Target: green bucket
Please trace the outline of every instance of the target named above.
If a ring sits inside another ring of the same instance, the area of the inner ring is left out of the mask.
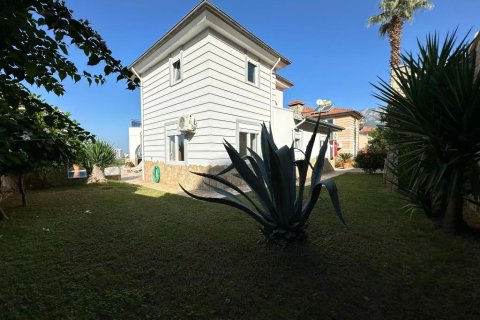
[[[155,183],[159,183],[160,181],[160,168],[157,166],[155,166],[153,172],[153,180]]]

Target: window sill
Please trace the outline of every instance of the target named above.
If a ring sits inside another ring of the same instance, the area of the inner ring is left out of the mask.
[[[170,86],[172,87],[182,82],[183,80],[183,78],[177,81],[171,81],[171,85]]]

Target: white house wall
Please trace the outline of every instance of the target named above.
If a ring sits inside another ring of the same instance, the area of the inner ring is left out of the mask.
[[[209,107],[211,111],[209,119],[205,123],[206,136],[203,137],[206,149],[196,151],[191,149],[190,164],[193,156],[197,165],[206,162],[211,165],[229,164],[229,159],[223,145],[224,139],[238,148],[238,132],[242,131],[259,134],[263,122],[270,123],[269,68],[260,61],[215,32],[211,31],[208,37],[209,61]],[[246,62],[247,57],[258,62],[259,78],[258,86],[252,85],[246,81]],[[198,139],[196,133],[192,140]]]
[[[144,157],[145,161],[165,162],[167,158],[166,136],[176,133],[172,129],[180,116],[187,114],[193,114],[197,121],[197,131],[192,135],[188,135],[185,149],[186,153],[185,165],[223,165],[230,162],[223,145],[224,139],[238,148],[239,131],[259,134],[263,122],[270,124],[270,91],[276,105],[283,105],[283,93],[275,88],[276,78],[269,73],[272,67],[211,29],[207,29],[198,36],[177,50],[171,52],[170,57],[182,56],[182,81],[174,85],[170,84],[170,68],[171,60],[167,58],[153,66],[142,78],[144,146]],[[295,126],[292,112],[281,108],[274,108],[274,136],[278,145],[292,145],[292,131]],[[246,69],[248,59],[258,64],[258,75],[257,86],[246,81]],[[311,127],[304,132],[300,130],[304,148],[308,141],[313,125],[305,125]],[[314,154],[318,154],[319,142],[315,147]],[[166,123],[170,128],[165,128]]]
[[[199,124],[196,135],[203,136],[209,129],[201,124],[211,117],[209,110],[209,68],[207,32],[203,32],[181,48],[171,53],[170,56],[182,55],[182,81],[173,85],[170,82],[170,59],[165,59],[152,67],[146,74],[142,75],[143,117],[144,143],[144,159],[148,161],[165,162],[167,151],[165,145],[166,124],[177,123],[179,117],[185,114],[194,114]],[[202,158],[189,154],[188,150],[195,150],[195,139],[188,140],[187,136],[186,148],[187,154],[187,160]]]
[[[284,145],[291,146],[295,136],[300,139],[299,149],[300,147],[304,152],[312,135],[315,125],[311,123],[305,123],[299,124],[301,120],[294,120],[293,113],[290,109],[273,108],[273,124],[272,129],[276,143],[279,147]],[[321,146],[326,138],[326,134],[318,133],[317,134],[314,146],[312,150],[312,159],[317,157]],[[297,150],[296,155],[297,158],[303,158],[303,154]],[[327,158],[331,155],[328,147],[326,155]]]

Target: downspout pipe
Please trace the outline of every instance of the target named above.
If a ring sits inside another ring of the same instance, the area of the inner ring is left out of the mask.
[[[273,80],[273,73],[278,64],[279,64],[281,60],[280,56],[270,71],[270,123],[273,131],[274,126],[273,121]]]
[[[306,121],[306,118],[302,118],[304,119],[302,120],[296,125],[295,126],[293,129],[294,131],[296,129],[302,124]]]
[[[145,181],[145,162],[144,143],[144,107],[143,102],[144,104],[143,97],[143,82],[140,76],[135,70],[133,67],[131,69],[134,74],[140,81],[140,90],[141,110],[141,140],[142,160],[142,180]]]

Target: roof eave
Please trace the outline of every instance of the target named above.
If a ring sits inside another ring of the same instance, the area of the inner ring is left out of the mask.
[[[277,74],[276,76],[277,82],[281,83],[286,89],[290,88],[294,86],[294,83],[287,79],[282,76],[281,76]]]
[[[158,40],[138,58],[128,66],[129,69],[134,68],[145,59],[159,47],[165,43],[197,16],[201,14],[204,10],[208,10],[214,14],[219,18],[245,36],[270,54],[280,59],[282,66],[283,67],[291,64],[291,61],[276,51],[249,31],[220,9],[207,0],[205,0],[200,3],[186,15],[163,36]]]
[[[353,110],[350,111],[340,112],[332,114],[322,114],[321,117],[322,119],[338,117],[347,116],[352,116],[358,119],[360,119],[364,118],[362,114],[357,111]]]
[[[319,124],[319,126],[325,127],[333,130],[334,131],[341,131],[345,129],[344,127],[338,126],[324,121],[320,121]],[[309,123],[312,124],[316,124],[317,120],[313,118],[304,117],[299,115],[294,119],[299,120],[304,120]]]

